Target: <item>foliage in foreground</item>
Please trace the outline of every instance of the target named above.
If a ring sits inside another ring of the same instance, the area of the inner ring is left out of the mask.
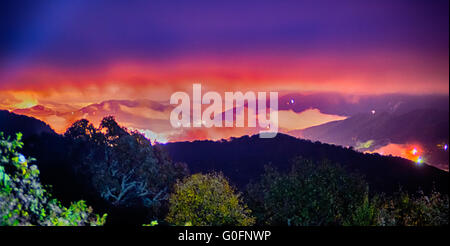
[[[61,205],[59,201],[51,198],[50,194],[46,191],[40,182],[39,177],[39,171],[36,165],[29,165],[34,159],[27,159],[17,151],[23,147],[21,140],[22,135],[18,133],[15,139],[5,138],[0,131],[0,225],[44,225],[49,226],[53,225],[57,226],[64,225],[104,225],[106,218],[106,214],[102,216],[93,213],[91,208],[86,205],[84,201],[79,201],[71,204],[68,208]]]
[[[177,182],[175,186],[174,192],[170,197],[170,204],[169,213],[166,219],[168,222],[177,225],[210,226],[232,225],[241,226],[248,226],[254,224],[254,219],[250,214],[251,212],[243,202],[240,196],[228,182],[226,178],[221,174],[214,173],[210,174],[195,174],[185,179],[181,182]]]
[[[300,158],[295,158],[291,172],[285,174],[270,167],[266,167],[266,171],[259,182],[248,185],[246,195],[247,202],[257,218],[257,224],[266,225],[290,225],[295,226],[328,225],[363,226],[411,226],[448,225],[448,195],[443,195],[437,192],[432,192],[429,196],[419,192],[414,196],[400,190],[391,196],[387,196],[383,194],[376,194],[369,199],[368,185],[360,176],[348,173],[341,167],[326,162],[316,163]]]
[[[298,158],[293,161],[292,170],[287,174],[282,174],[270,167],[266,167],[266,171],[259,183],[254,183],[249,185],[247,191],[247,200],[250,207],[255,213],[258,224],[267,225],[289,225],[298,226],[321,225],[338,225],[343,224],[346,219],[351,217],[353,211],[363,204],[368,195],[368,185],[362,178],[356,175],[347,174],[343,168],[326,163],[315,163],[309,160]]]
[[[449,200],[448,195],[444,195],[438,192],[434,191],[427,195],[420,191],[416,195],[411,195],[406,192],[399,190],[394,196],[380,199],[378,206],[376,221],[376,225],[386,226],[425,226],[448,225],[449,213],[448,215],[449,207]]]
[[[166,198],[171,191],[169,212],[161,213],[168,224],[183,225],[254,225],[289,225],[293,226],[312,225],[381,226],[415,226],[448,225],[448,195],[437,192],[410,194],[401,190],[393,195],[373,194],[369,197],[369,186],[361,176],[349,173],[339,166],[325,161],[317,163],[310,160],[299,158],[294,159],[291,171],[287,173],[280,172],[270,167],[266,167],[266,171],[259,182],[248,184],[244,203],[241,197],[222,174],[196,174],[177,182],[173,189],[171,186],[177,178],[182,177],[187,171],[184,167],[173,163],[157,147],[152,145],[139,134],[127,131],[116,124],[113,118],[106,118],[98,130],[86,121],[77,122],[65,136],[76,141],[68,155],[79,152],[78,156],[82,156],[79,168],[88,172],[83,181],[90,180],[94,183],[96,193],[114,205],[132,209],[137,203],[154,209],[163,207],[162,203],[168,203]],[[84,201],[78,201],[66,207],[48,193],[40,183],[38,169],[31,158],[26,158],[18,152],[22,147],[21,134],[17,134],[16,139],[6,138],[0,132],[0,225],[101,225],[105,224],[106,214],[102,216],[94,214]],[[158,221],[154,220],[145,226],[158,226]]]

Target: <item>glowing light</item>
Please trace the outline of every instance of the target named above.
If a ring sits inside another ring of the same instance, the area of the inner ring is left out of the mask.
[[[294,99],[291,99],[290,102],[292,104],[294,104]]]
[[[354,148],[359,149],[368,149],[373,145],[374,141],[375,140],[369,140],[365,142],[357,142],[356,147]]]
[[[30,108],[37,105],[37,100],[30,98],[31,99],[26,99],[19,103],[14,105],[15,108],[23,109]]]
[[[420,147],[416,146],[415,146],[411,148],[406,152],[404,157],[417,163],[417,164],[421,164],[423,161],[423,151]]]
[[[417,164],[420,165],[423,163],[423,158],[422,157],[418,157],[416,161]]]
[[[440,149],[444,149],[442,150],[446,151],[448,150],[448,145],[444,143],[440,144],[435,145]]]
[[[371,113],[374,114],[377,112],[375,110],[371,110]]]

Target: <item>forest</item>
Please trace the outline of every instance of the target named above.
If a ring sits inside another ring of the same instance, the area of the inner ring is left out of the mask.
[[[293,138],[283,135],[273,139],[259,139],[257,135],[219,141],[201,141],[160,144],[153,144],[140,133],[120,126],[113,117],[105,117],[97,127],[83,119],[76,122],[61,135],[45,130],[46,126],[31,118],[9,114],[10,127],[5,127],[6,117],[2,118],[0,141],[0,225],[73,225],[204,226],[250,226],[254,225],[283,226],[409,226],[448,225],[448,173],[429,166],[417,167],[405,159],[374,154],[362,154],[351,149]],[[30,121],[23,126],[12,122],[21,122]]]

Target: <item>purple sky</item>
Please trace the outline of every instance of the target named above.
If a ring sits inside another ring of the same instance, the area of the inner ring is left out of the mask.
[[[369,51],[398,52],[412,53],[437,59],[448,59],[449,45],[448,0],[418,1],[414,0],[402,1],[330,1],[136,1],[64,1],[27,1],[14,3],[1,8],[4,12],[0,18],[0,26],[2,34],[0,38],[1,64],[5,65],[24,62],[41,62],[55,66],[89,66],[106,63],[119,59],[138,59],[158,61],[196,55],[224,57],[245,53],[286,54],[301,56],[314,53],[349,54],[365,53]]]

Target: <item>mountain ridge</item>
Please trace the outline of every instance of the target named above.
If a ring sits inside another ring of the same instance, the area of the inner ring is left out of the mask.
[[[229,139],[231,140],[213,141],[207,140],[203,141],[179,142],[169,143],[160,146],[166,149],[174,161],[186,162],[193,172],[221,171],[238,187],[243,187],[251,180],[258,179],[263,172],[263,165],[271,164],[282,170],[288,170],[290,167],[289,160],[297,156],[301,156],[305,158],[320,161],[324,159],[342,165],[349,170],[360,173],[366,177],[374,189],[389,193],[395,191],[400,185],[412,191],[418,189],[431,190],[435,185],[440,191],[448,192],[448,173],[432,166],[426,165],[418,166],[414,162],[398,157],[360,153],[348,148],[301,139],[279,133],[274,139],[263,139],[255,135]]]
[[[45,133],[56,134],[54,130],[46,123],[33,117],[17,114],[10,112],[6,110],[0,110],[0,132],[4,132],[4,134],[8,135],[12,135],[20,132],[26,137],[34,135],[39,135]]]

